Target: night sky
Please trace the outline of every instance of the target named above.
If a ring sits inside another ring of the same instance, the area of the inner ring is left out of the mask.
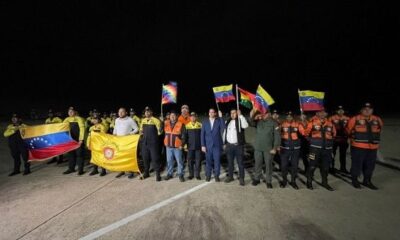
[[[209,106],[215,106],[211,87],[235,82],[245,89],[254,91],[260,82],[277,102],[274,107],[280,110],[298,110],[297,88],[326,91],[326,107],[330,110],[339,104],[352,111],[357,110],[366,101],[373,103],[379,113],[390,113],[399,112],[398,107],[393,108],[398,102],[393,84],[398,78],[398,55],[395,50],[399,42],[399,15],[395,7],[378,5],[378,1],[252,1],[186,1],[182,4],[175,1],[109,1],[105,3],[94,1],[10,1],[1,3],[1,26],[2,32],[0,60],[1,64],[1,103],[3,116],[13,111],[26,112],[31,108],[64,110],[71,104],[86,114],[88,109],[113,110],[120,106],[133,107],[139,111],[148,105],[158,110],[160,106],[161,84],[173,80],[179,83],[178,105],[188,103],[194,111],[205,112]],[[232,104],[221,107],[226,111]]]

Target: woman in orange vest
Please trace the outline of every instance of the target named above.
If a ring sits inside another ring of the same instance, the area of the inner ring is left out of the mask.
[[[307,188],[313,189],[312,182],[312,178],[317,165],[319,166],[322,179],[322,186],[328,190],[333,192],[333,188],[328,184],[328,173],[330,164],[332,160],[332,156],[333,140],[336,134],[335,128],[332,122],[327,119],[327,114],[325,110],[321,110],[316,113],[316,116],[313,117],[308,124],[304,135],[309,137],[309,142],[310,146],[309,153],[309,169],[307,175]]]
[[[181,182],[185,182],[184,175],[182,153],[186,140],[185,125],[177,120],[177,116],[175,112],[171,111],[170,114],[170,120],[164,123],[164,131],[165,133],[164,144],[166,148],[167,162],[167,175],[164,180],[170,180],[173,176],[174,157],[178,165],[178,169],[177,173]]]
[[[361,188],[358,178],[362,170],[363,176],[363,185],[371,189],[375,190],[379,189],[371,182],[372,175],[375,167],[377,156],[377,149],[379,148],[380,136],[383,125],[382,120],[377,116],[373,115],[373,107],[367,102],[362,109],[360,114],[350,119],[347,128],[347,133],[349,134],[351,141],[351,150],[352,164],[351,168],[352,182],[353,186],[358,189]]]
[[[290,162],[291,168],[290,170],[291,174],[291,184],[294,189],[299,189],[296,183],[296,179],[298,171],[298,167],[299,157],[301,145],[300,135],[304,135],[304,128],[302,124],[294,120],[292,112],[288,112],[286,119],[281,124],[281,144],[280,148],[281,168],[283,180],[280,184],[281,189],[282,188],[286,187],[287,183],[288,166]]]

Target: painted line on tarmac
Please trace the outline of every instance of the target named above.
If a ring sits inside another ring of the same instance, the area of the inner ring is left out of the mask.
[[[192,193],[205,187],[212,182],[206,182],[192,188],[188,190],[178,194],[172,197],[140,211],[120,220],[100,229],[81,238],[79,239],[82,240],[90,240],[95,239],[122,226],[127,224],[154,211],[171,203]]]

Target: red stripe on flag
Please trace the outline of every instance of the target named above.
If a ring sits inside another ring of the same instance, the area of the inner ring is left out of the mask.
[[[80,147],[80,143],[73,141],[70,142],[61,144],[45,148],[37,149],[30,149],[29,152],[29,161],[41,161],[49,159],[60,155],[76,149]]]
[[[324,106],[316,103],[303,103],[302,106],[302,110],[305,111],[319,111],[324,109]]]
[[[224,102],[234,101],[235,99],[235,98],[232,94],[231,96],[223,97],[216,98],[216,102],[219,103],[226,103]]]

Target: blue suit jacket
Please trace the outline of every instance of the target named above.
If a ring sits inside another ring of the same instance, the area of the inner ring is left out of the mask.
[[[202,147],[206,146],[206,148],[211,150],[214,146],[215,147],[222,149],[223,145],[222,134],[225,128],[225,123],[223,119],[221,118],[216,118],[213,125],[213,127],[211,130],[211,124],[209,119],[208,118],[202,123],[201,134],[201,143]]]

